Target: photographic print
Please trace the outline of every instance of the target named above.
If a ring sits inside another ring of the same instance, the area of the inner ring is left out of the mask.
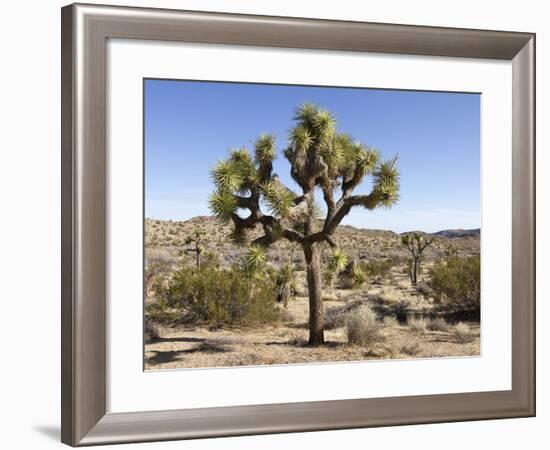
[[[472,356],[480,355],[480,95],[476,93],[441,92],[154,79],[144,79],[144,369],[149,370]]]

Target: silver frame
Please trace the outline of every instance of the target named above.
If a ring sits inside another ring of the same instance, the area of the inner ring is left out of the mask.
[[[62,7],[62,395],[62,442],[72,446],[337,429],[535,416],[535,34],[526,33],[352,22],[78,4]],[[119,38],[264,46],[496,59],[512,61],[513,75],[512,312],[512,390],[503,391],[312,402],[120,413],[106,413],[106,41],[110,38]]]

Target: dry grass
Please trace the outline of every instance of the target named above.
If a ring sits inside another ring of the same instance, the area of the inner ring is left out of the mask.
[[[449,325],[443,318],[437,318],[429,320],[428,319],[427,325],[427,329],[431,331],[447,332],[448,331],[450,326]]]
[[[427,323],[426,319],[422,317],[411,316],[407,319],[407,323],[410,329],[416,332],[423,333],[425,333],[427,328]]]
[[[452,335],[457,343],[463,344],[471,342],[475,339],[475,337],[470,328],[468,324],[461,322],[455,325],[452,331]]]
[[[372,346],[375,344],[384,340],[383,327],[381,323],[377,320],[376,315],[369,306],[363,304],[362,306],[353,311],[348,313],[345,323],[346,329],[346,334],[348,339],[348,343],[357,345]]]
[[[384,327],[391,328],[393,328],[399,326],[399,322],[395,316],[385,316],[383,319],[383,321]]]
[[[420,344],[416,341],[411,341],[402,345],[399,350],[403,354],[409,356],[413,356],[417,355],[420,351]]]

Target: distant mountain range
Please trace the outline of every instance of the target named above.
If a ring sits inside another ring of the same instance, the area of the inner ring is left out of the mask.
[[[444,238],[450,238],[475,237],[480,237],[480,229],[478,228],[476,229],[452,229],[442,230],[437,232],[431,233],[427,233],[419,230],[403,232],[399,235],[407,235],[417,233],[423,235],[430,235],[439,237]]]
[[[455,238],[471,236],[477,237],[480,236],[480,228],[474,229],[454,229],[442,230],[432,234],[432,235],[442,237],[451,238]]]

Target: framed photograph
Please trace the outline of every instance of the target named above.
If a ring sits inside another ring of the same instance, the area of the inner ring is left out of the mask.
[[[73,446],[534,416],[535,412],[535,37],[533,33],[475,30],[76,4],[62,8],[62,442]]]

